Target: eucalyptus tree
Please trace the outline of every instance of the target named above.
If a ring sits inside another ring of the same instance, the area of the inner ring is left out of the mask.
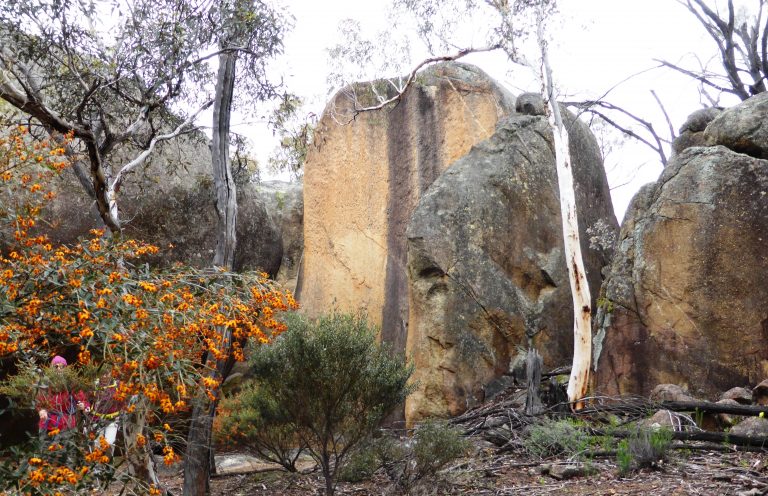
[[[288,26],[288,17],[271,4],[261,0],[216,0],[209,13],[209,19],[216,27],[212,40],[218,47],[218,65],[213,103],[212,141],[211,145],[213,174],[216,191],[216,211],[217,215],[216,242],[213,265],[231,270],[234,264],[236,243],[237,191],[229,152],[232,111],[238,92],[251,108],[254,101],[263,101],[277,97],[279,86],[268,77],[268,61],[282,52],[282,38]],[[187,443],[184,472],[184,495],[202,495],[207,493],[212,456],[211,445],[212,424],[219,398],[199,397],[195,403]],[[231,371],[235,361],[231,358],[222,360],[206,355],[202,362],[218,380],[224,381]],[[235,340],[230,328],[223,326],[219,330],[222,347],[230,352]]]
[[[122,231],[118,194],[126,176],[144,163],[161,144],[196,128],[195,118],[213,104],[213,175],[216,186],[219,221],[215,265],[231,268],[235,243],[236,195],[229,156],[230,124],[235,88],[248,97],[248,105],[276,96],[278,86],[267,78],[267,59],[280,53],[288,15],[261,0],[118,0],[99,2],[92,0],[20,0],[0,3],[0,98],[27,117],[34,130],[56,137],[70,133],[75,139],[66,151],[77,162],[74,171],[88,194],[93,197],[103,222],[115,236]],[[215,403],[195,410],[190,433],[193,449],[207,449]],[[220,377],[226,377],[232,364],[203,357],[202,364]],[[208,62],[218,61],[218,73],[214,77]],[[225,346],[231,345],[231,336],[224,335]]]
[[[412,13],[417,21],[419,34],[431,51],[450,49],[463,43],[459,38],[463,25],[472,24],[467,17],[474,17],[490,28],[485,34],[484,47],[480,49],[466,48],[458,50],[459,57],[478,50],[502,49],[511,64],[526,66],[533,70],[541,84],[541,93],[554,138],[554,150],[559,189],[565,256],[573,301],[574,327],[574,353],[567,396],[575,408],[580,408],[582,398],[586,396],[591,362],[591,299],[581,250],[573,175],[569,150],[568,131],[564,125],[556,95],[553,73],[548,54],[547,22],[557,11],[556,0],[451,0],[438,2],[434,0],[395,0],[394,5]],[[418,67],[438,60],[456,60],[457,56],[434,56],[424,60]],[[386,104],[400,97],[410,83],[410,78],[396,96],[381,104]],[[532,52],[539,54],[532,61],[527,54]],[[363,111],[382,107],[378,106],[359,109]]]
[[[74,170],[84,188],[94,199],[103,222],[113,234],[121,231],[118,194],[126,176],[145,162],[159,145],[191,129],[196,115],[213,102],[204,98],[189,98],[210,76],[205,60],[213,55],[202,51],[209,45],[211,26],[207,18],[210,0],[139,0],[104,2],[73,0],[20,0],[0,3],[0,97],[27,116],[35,127],[54,136],[70,133],[76,138],[66,153],[77,159]],[[186,112],[182,110],[182,100],[185,108],[196,109]]]

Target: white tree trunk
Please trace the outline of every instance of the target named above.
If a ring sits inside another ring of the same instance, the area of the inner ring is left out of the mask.
[[[587,395],[591,362],[591,297],[584,266],[580,241],[573,174],[569,149],[569,136],[563,122],[559,107],[556,101],[551,67],[548,60],[547,45],[543,35],[543,22],[539,20],[539,41],[542,57],[543,81],[543,96],[547,102],[549,122],[553,132],[564,242],[564,252],[567,265],[573,302],[574,328],[574,352],[571,373],[567,391],[568,398],[576,410],[584,406],[581,400]]]

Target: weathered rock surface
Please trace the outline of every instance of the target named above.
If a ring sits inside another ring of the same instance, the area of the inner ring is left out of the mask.
[[[722,113],[722,109],[714,107],[700,109],[689,115],[686,121],[680,128],[678,137],[672,143],[673,154],[679,154],[686,149],[695,146],[704,146],[708,143],[704,131],[709,123]]]
[[[756,417],[748,417],[731,428],[729,432],[732,434],[751,437],[768,437],[768,419]]]
[[[651,417],[642,420],[638,422],[638,426],[645,429],[650,429],[657,430],[662,428],[666,428],[670,430],[677,430],[680,426],[680,421],[676,413],[665,409],[656,411]]]
[[[649,398],[650,400],[656,402],[670,401],[681,402],[685,402],[698,401],[694,397],[689,394],[687,390],[675,384],[660,384],[651,391]]]
[[[297,281],[300,270],[304,245],[303,236],[303,218],[304,214],[303,183],[299,182],[265,181],[259,185],[260,192],[266,204],[267,211],[277,227],[282,244],[282,258],[276,280],[286,288],[291,290],[298,294]]]
[[[746,154],[761,158],[768,159],[768,121],[766,117],[768,113],[768,93],[762,93],[752,97],[738,105],[725,110],[707,125],[704,134],[709,145],[722,145],[737,152]]]
[[[733,400],[739,404],[746,405],[752,405],[752,391],[746,388],[742,387],[734,387],[725,392],[720,396],[720,400]]]
[[[557,179],[550,128],[545,116],[516,114],[503,120],[492,137],[476,146],[439,177],[420,200],[408,227],[408,270],[410,285],[410,310],[407,355],[413,357],[418,390],[405,402],[408,422],[431,416],[457,415],[485,398],[485,387],[510,369],[510,359],[532,338],[547,368],[571,363],[573,346],[573,321],[571,296],[564,255]],[[601,221],[616,231],[617,225],[611,204],[607,183],[596,141],[585,125],[567,114],[582,243],[588,280],[595,298],[601,282],[601,268],[609,262],[602,251],[590,249],[586,229]]]
[[[328,105],[316,129],[314,144],[307,157],[304,176],[304,227],[305,245],[300,300],[303,310],[311,316],[334,310],[365,310],[373,323],[382,325],[382,338],[399,351],[404,350],[408,315],[407,298],[405,230],[411,214],[420,196],[448,165],[467,153],[472,146],[491,135],[499,119],[513,110],[514,101],[509,94],[477,68],[463,64],[437,64],[421,74],[399,103],[382,110],[354,115],[355,101],[350,95],[350,88],[340,91]],[[386,81],[355,86],[360,104],[375,103],[367,100],[374,89],[383,95],[391,95],[391,87]]]
[[[128,176],[117,198],[125,235],[158,245],[162,250],[156,262],[165,264],[179,261],[196,266],[210,265],[215,247],[215,193],[210,170],[210,152],[206,144],[198,140],[182,140],[166,146],[146,165]],[[254,184],[246,183],[238,186],[238,245],[235,263],[236,270],[260,269],[272,275],[277,273],[282,255],[279,232],[266,210],[265,204]],[[71,173],[67,172],[55,182],[58,196],[44,216],[53,220],[47,232],[56,242],[71,243],[81,236],[87,235],[89,230],[103,225],[92,201]]]
[[[768,379],[765,379],[758,384],[752,391],[754,403],[765,406],[768,405]]]
[[[613,263],[604,287],[607,319],[595,340],[602,349],[598,364],[597,387],[600,392],[612,395],[630,393],[647,395],[656,383],[674,383],[682,385],[698,397],[714,397],[734,384],[754,384],[768,374],[768,286],[764,283],[768,265],[768,162],[718,146],[689,148],[671,160],[657,182],[643,188],[634,198],[625,218]],[[730,110],[725,112],[709,124],[708,131]]]

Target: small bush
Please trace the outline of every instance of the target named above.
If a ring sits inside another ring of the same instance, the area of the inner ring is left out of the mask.
[[[403,359],[396,357],[387,349],[377,344],[375,331],[363,316],[335,314],[312,321],[295,314],[287,317],[288,330],[271,345],[257,348],[252,361],[252,369],[260,385],[268,390],[277,407],[306,445],[308,451],[321,467],[326,483],[326,495],[334,494],[337,471],[343,466],[347,455],[361,442],[368,438],[386,415],[403,402],[412,389],[407,383],[412,372],[412,367],[406,366]]]
[[[249,382],[236,394],[223,400],[219,408],[220,413],[217,417],[214,427],[214,435],[217,442],[248,448],[263,459],[279,464],[291,473],[296,471],[296,461],[305,448],[289,418],[279,406],[273,396],[256,382]]]
[[[529,428],[523,444],[527,452],[536,457],[544,458],[562,455],[574,456],[583,453],[590,446],[590,437],[578,424],[568,420],[548,420],[542,423]]]
[[[672,432],[667,429],[650,430],[642,429],[633,434],[628,438],[620,441],[617,452],[617,463],[620,474],[626,474],[630,472],[644,468],[652,468],[657,467],[659,462],[665,460],[667,456],[667,452],[672,440]]]
[[[373,475],[382,465],[382,461],[376,441],[363,444],[349,455],[344,465],[340,469],[338,477],[340,481],[355,483],[370,479]]]
[[[410,493],[418,486],[426,481],[435,481],[440,470],[467,453],[472,445],[463,436],[462,429],[450,425],[442,421],[428,420],[418,427],[410,441],[401,442],[390,437],[384,437],[376,442],[376,448],[379,458],[389,477],[399,489],[406,493]]]
[[[449,463],[466,454],[470,447],[469,441],[463,437],[461,429],[439,421],[428,421],[419,426],[414,435],[413,456],[417,474],[419,478],[429,477],[434,475]]]

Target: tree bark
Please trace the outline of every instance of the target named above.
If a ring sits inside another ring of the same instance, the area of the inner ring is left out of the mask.
[[[541,376],[542,358],[535,348],[531,347],[528,351],[526,366],[527,384],[527,390],[525,410],[525,415],[538,415],[543,410],[541,400],[539,396],[539,389],[541,381]]]
[[[210,453],[213,414],[216,405],[208,401],[205,395],[201,395],[194,403],[187,440],[187,448],[184,460],[184,481],[183,492],[184,496],[202,496],[209,493]]]
[[[213,265],[232,270],[234,263],[234,256],[236,244],[236,228],[237,204],[235,184],[229,163],[229,136],[231,111],[236,71],[236,52],[225,52],[220,55],[213,115],[212,160],[214,181],[216,192],[216,210],[218,220],[216,230],[217,242]]]
[[[217,218],[216,235],[217,243],[213,261],[214,266],[221,267],[231,271],[234,267],[234,259],[236,244],[236,229],[237,207],[236,188],[229,161],[229,138],[232,102],[233,98],[237,55],[235,51],[222,51],[219,55],[219,63],[214,100],[212,138],[211,150],[213,175],[216,192],[216,208]],[[184,468],[184,487],[183,492],[185,496],[203,496],[209,492],[210,469],[213,458],[211,444],[212,426],[218,400],[209,401],[203,394],[194,405],[187,442],[187,449]],[[230,42],[237,37],[236,31],[226,17],[231,15],[227,1],[220,1],[219,6],[224,23],[222,27],[224,33],[220,42],[221,49],[225,49]],[[228,376],[233,364],[233,359],[216,362],[216,372],[222,382]],[[231,335],[225,335],[226,349],[231,353]],[[227,333],[226,329],[221,328],[220,332]]]

